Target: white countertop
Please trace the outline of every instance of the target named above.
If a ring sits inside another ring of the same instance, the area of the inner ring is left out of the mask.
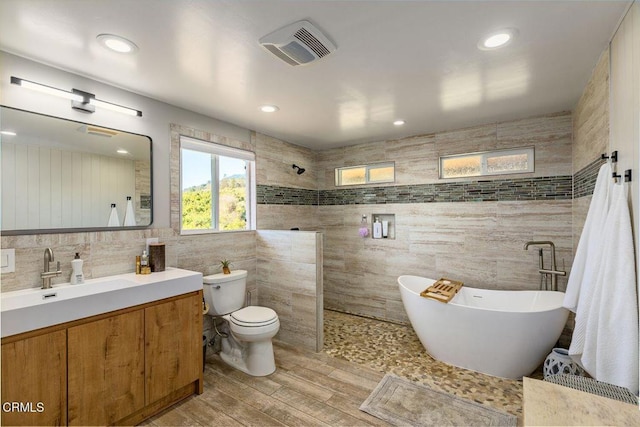
[[[146,303],[202,289],[202,273],[174,268],[169,268],[162,272],[156,272],[146,275],[130,273],[86,280],[84,284],[75,285],[67,284],[56,285],[49,289],[33,288],[0,294],[1,326],[1,336],[5,337],[112,311]]]

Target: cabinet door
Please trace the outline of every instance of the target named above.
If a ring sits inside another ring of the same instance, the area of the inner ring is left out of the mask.
[[[68,328],[68,409],[69,425],[110,425],[144,407],[144,310],[139,310]]]
[[[202,368],[202,296],[194,295],[177,299],[151,307],[145,309],[146,380],[147,402],[148,405],[199,379]]]
[[[1,352],[2,362],[1,396],[3,407],[1,419],[1,425],[66,425],[66,397],[67,393],[66,382],[66,331],[62,330],[3,344]]]

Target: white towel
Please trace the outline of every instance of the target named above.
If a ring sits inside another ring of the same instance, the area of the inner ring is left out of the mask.
[[[602,228],[604,228],[609,206],[609,195],[612,184],[611,165],[607,162],[601,166],[599,172],[582,233],[579,241],[569,277],[564,299],[563,306],[575,313],[581,293],[589,293],[600,265],[603,242]]]
[[[120,226],[118,213],[115,204],[112,204],[107,226],[112,227],[116,227]]]
[[[598,380],[627,388],[637,395],[639,390],[639,355],[638,300],[636,288],[635,258],[630,214],[627,196],[628,185],[621,184],[612,186],[610,200],[611,206],[607,215],[605,226],[602,230],[604,243],[601,262],[597,274],[589,304],[582,304],[585,296],[581,293],[576,316],[576,331],[584,334],[584,343],[581,353],[576,355],[573,340],[570,350],[572,357],[580,356],[580,362],[587,372]]]
[[[135,226],[136,224],[135,216],[132,202],[130,197],[127,197],[127,203],[123,225],[124,226]]]

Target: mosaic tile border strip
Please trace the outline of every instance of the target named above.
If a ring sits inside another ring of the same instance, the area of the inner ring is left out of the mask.
[[[272,205],[309,205],[318,206],[318,191],[314,190],[264,185],[257,185],[256,188],[257,204]]]
[[[452,202],[505,201],[530,200],[558,200],[571,199],[573,195],[572,176],[547,177],[459,182],[396,186],[361,187],[319,191],[262,185],[257,185],[258,204],[293,205],[318,205],[322,206],[335,205],[413,203]]]
[[[461,202],[500,201],[533,200],[559,200],[572,198],[572,176],[558,176],[536,178],[442,183],[400,186],[356,188],[320,191],[319,200],[320,205],[379,204],[404,203]]]
[[[579,198],[592,195],[594,190],[597,178],[601,165],[605,163],[605,159],[598,158],[579,171],[574,176],[573,193],[575,198]]]

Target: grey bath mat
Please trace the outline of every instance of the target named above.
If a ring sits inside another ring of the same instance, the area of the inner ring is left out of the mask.
[[[360,407],[361,410],[397,426],[517,426],[517,417],[465,399],[434,390],[426,386],[415,383],[388,373],[380,382],[376,388]]]

